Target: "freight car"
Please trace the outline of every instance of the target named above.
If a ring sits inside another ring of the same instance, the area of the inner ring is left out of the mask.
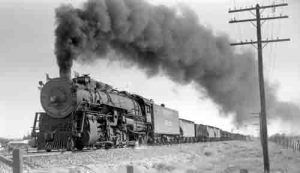
[[[188,142],[194,142],[195,140],[195,126],[194,122],[189,120],[183,119],[179,119],[180,131],[181,140],[180,141],[185,143]]]
[[[226,131],[221,130],[221,140],[224,141],[231,140],[231,133]]]
[[[207,130],[207,126],[202,124],[195,124],[195,137],[197,142],[204,142],[208,141],[209,137],[208,131]]]
[[[151,100],[135,94],[131,94],[125,91],[119,91],[114,89],[109,85],[92,79],[87,74],[70,79],[62,78],[47,79],[47,83],[40,82],[41,96],[41,104],[45,112],[36,113],[33,127],[32,136],[35,140],[35,143],[38,150],[43,150],[50,151],[54,149],[81,150],[85,147],[92,146],[97,148],[102,147],[108,148],[113,147],[121,147],[137,143],[152,144],[164,144],[199,141],[215,141],[229,138],[228,132],[224,133],[219,129],[215,127],[197,124],[189,120],[179,119],[178,111],[168,108],[163,105],[157,105]],[[234,138],[243,139],[243,135],[232,135],[230,138]]]
[[[153,135],[154,143],[162,144],[169,143],[174,143],[178,141],[179,139],[179,116],[178,111],[170,109],[171,108],[166,108],[163,104],[161,105],[152,104],[153,109],[152,113],[153,117],[153,123],[151,124],[153,129]]]
[[[209,141],[217,141],[219,137],[218,129],[216,127],[210,126],[206,126],[207,131],[208,133],[208,137]]]

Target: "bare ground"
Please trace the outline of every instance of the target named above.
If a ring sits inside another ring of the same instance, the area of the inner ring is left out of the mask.
[[[25,157],[24,161],[25,165],[25,172],[35,172],[86,173],[93,173],[110,172],[114,173],[121,172],[126,172],[126,165],[134,165],[134,172],[171,172],[177,173],[181,172],[194,173],[238,173],[243,169],[248,170],[249,173],[259,173],[263,172],[263,164],[261,146],[259,141],[225,141],[223,142],[197,143],[191,144],[185,144],[165,146],[144,146],[134,149],[127,148],[125,149],[98,150],[93,151],[72,153],[68,152],[45,156],[35,156]],[[270,141],[269,146],[271,169],[273,173],[300,173],[300,152],[294,152],[290,149],[286,149],[271,142]],[[0,164],[0,173],[1,171],[1,162]]]

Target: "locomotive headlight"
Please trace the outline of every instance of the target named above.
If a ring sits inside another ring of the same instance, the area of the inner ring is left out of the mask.
[[[51,95],[49,97],[50,102],[53,103],[62,103],[66,101],[67,101],[67,96],[65,92],[64,93],[64,88],[59,88],[55,87],[51,92]]]
[[[50,99],[51,104],[52,103],[56,102],[56,96],[51,96]]]

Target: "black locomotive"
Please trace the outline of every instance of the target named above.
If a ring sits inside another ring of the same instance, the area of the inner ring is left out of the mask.
[[[238,135],[239,139],[246,139],[243,135],[229,133],[214,127],[198,124],[194,124],[194,122],[180,119],[177,111],[167,108],[163,105],[157,105],[151,100],[135,94],[131,94],[125,91],[119,91],[114,89],[109,85],[93,80],[87,75],[74,77],[72,80],[65,78],[56,78],[52,79],[48,78],[46,84],[40,82],[41,88],[41,103],[45,112],[36,113],[34,123],[32,134],[35,140],[38,150],[45,150],[50,151],[54,149],[81,150],[85,147],[92,146],[97,148],[102,147],[108,148],[113,147],[120,147],[137,143],[146,144],[158,144],[188,142],[236,139]]]

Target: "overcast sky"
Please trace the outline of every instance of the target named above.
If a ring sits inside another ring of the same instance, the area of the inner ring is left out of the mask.
[[[40,104],[40,93],[37,87],[39,80],[45,80],[45,73],[49,73],[51,77],[58,77],[58,71],[54,51],[54,32],[55,26],[54,9],[64,2],[71,3],[78,6],[82,0],[60,0],[52,1],[31,0],[27,1],[7,0],[0,0],[0,82],[0,136],[9,137],[20,137],[29,132],[32,126],[35,112],[43,111]],[[198,123],[213,125],[228,130],[235,129],[231,124],[231,118],[220,115],[216,105],[195,90],[192,85],[181,86],[172,82],[164,76],[158,76],[148,79],[145,74],[134,67],[129,67],[117,62],[109,62],[104,59],[92,65],[83,65],[75,64],[72,70],[82,73],[89,74],[96,79],[108,83],[117,88],[139,94],[147,98],[151,98],[158,103],[163,103],[167,106],[178,110],[181,117],[192,120]],[[290,101],[300,104],[300,59],[299,55],[300,45],[300,0],[289,0],[289,7],[279,8],[275,11],[271,10],[265,10],[263,15],[284,14],[290,15],[289,19],[266,22],[263,26],[263,37],[289,37],[292,41],[288,43],[269,44],[264,50],[264,58],[266,78],[272,82],[278,84],[278,95],[281,100]],[[223,32],[228,33],[233,40],[255,39],[255,29],[250,23],[240,24],[227,24],[233,15],[228,14],[228,8],[236,6],[238,7],[255,4],[257,0],[184,0],[147,0],[155,4],[163,4],[173,7],[179,4],[184,3],[196,12],[201,23],[212,29],[217,33]],[[269,126],[270,133],[281,131],[283,126],[275,122]],[[253,17],[251,13],[234,15],[237,18],[246,18]],[[254,127],[242,130],[246,132],[253,132]],[[262,4],[272,3],[272,0],[264,0]],[[254,50],[250,45],[244,47]],[[284,126],[289,131],[288,127]]]

